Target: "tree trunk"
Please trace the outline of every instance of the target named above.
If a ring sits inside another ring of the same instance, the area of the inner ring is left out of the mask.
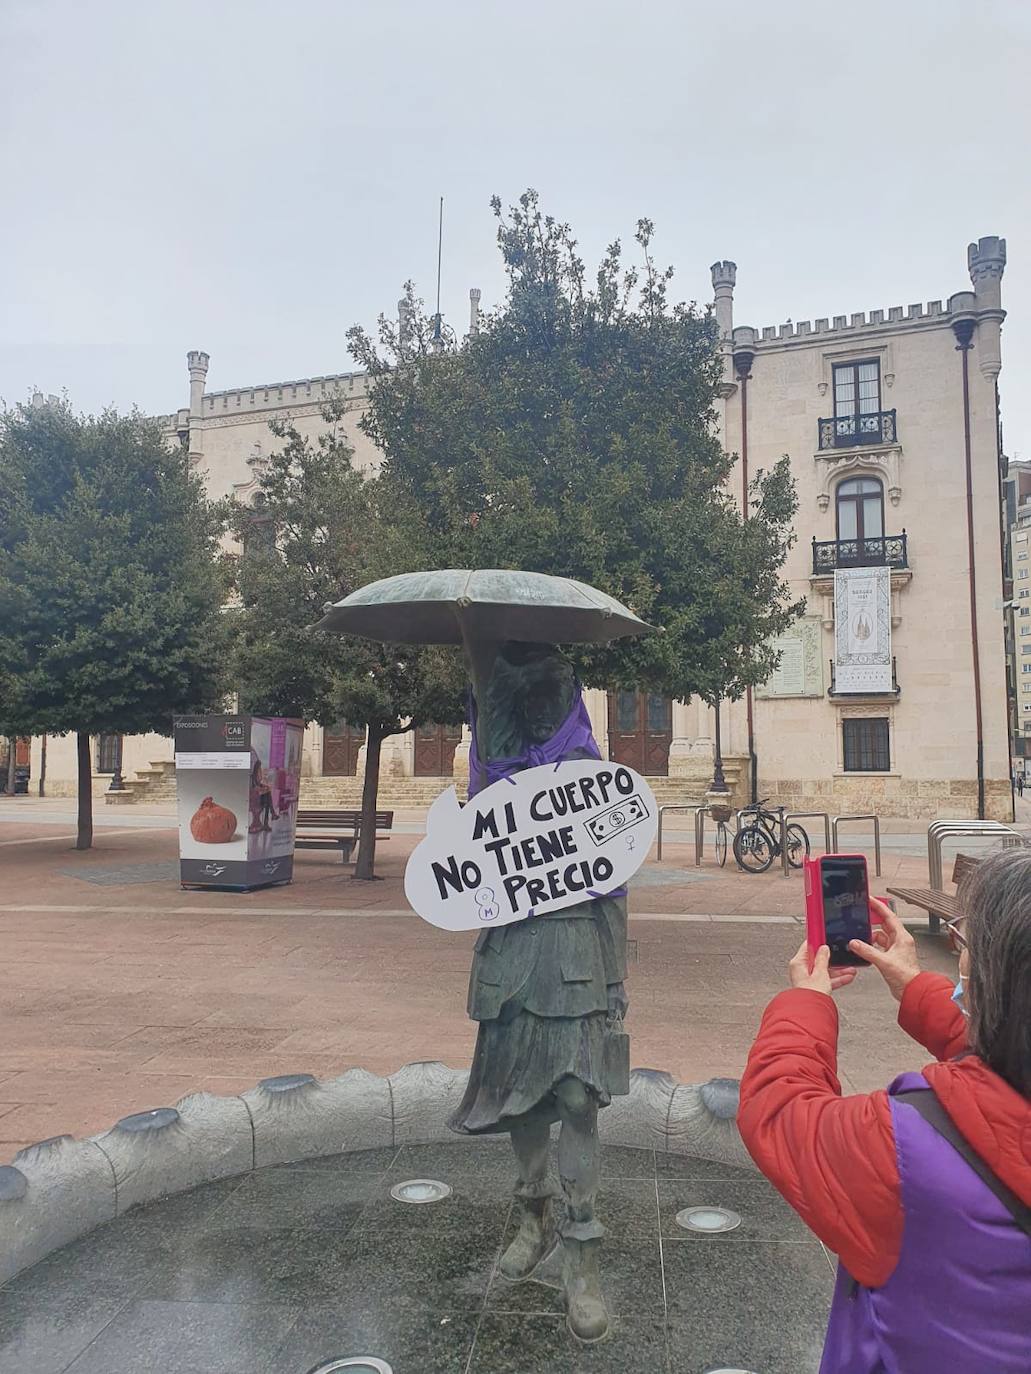
[[[92,793],[92,765],[89,733],[78,732],[77,737],[78,789],[78,830],[76,850],[91,849],[93,838]]]
[[[365,769],[362,800],[362,814],[358,856],[353,877],[357,879],[371,880],[375,878],[376,820],[381,750],[383,737],[378,728],[370,725],[368,729]]]
[[[44,732],[41,742],[40,769],[38,784],[38,794],[41,798],[45,796],[45,784],[47,760],[47,736]]]

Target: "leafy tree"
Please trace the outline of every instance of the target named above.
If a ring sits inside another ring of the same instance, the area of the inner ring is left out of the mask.
[[[457,722],[462,718],[463,676],[457,654],[444,648],[378,644],[369,640],[311,631],[326,606],[378,577],[419,567],[424,533],[416,514],[393,510],[384,515],[379,481],[358,471],[340,422],[346,408],[343,402],[330,404],[324,412],[327,430],[313,441],[285,422],[271,424],[283,446],[264,464],[253,506],[235,508],[232,522],[244,550],[236,565],[240,606],[231,614],[237,634],[233,670],[240,687],[241,709],[295,715],[327,724],[342,719],[367,728],[361,835],[355,877],[374,877],[377,802],[382,741],[411,729],[424,721]]]
[[[673,268],[658,269],[652,259],[652,222],[637,222],[641,268],[624,268],[619,241],[611,244],[591,282],[569,227],[542,212],[535,192],[527,191],[506,217],[497,198],[498,242],[508,279],[507,299],[461,345],[440,336],[409,282],[398,322],[381,316],[377,341],[357,326],[348,333],[352,352],[371,375],[371,399],[361,426],[385,454],[381,482],[397,510],[418,511],[429,530],[435,566],[521,567],[579,578],[622,599],[665,633],[575,651],[584,681],[595,686],[639,686],[675,697],[734,698],[768,679],[778,660],[770,641],[803,610],[780,576],[797,501],[786,458],[750,484],[750,519],[745,521],[727,486],[736,459],[723,450],[716,428],[715,400],[722,375],[712,314],[668,300]]]
[[[180,449],[169,450],[157,424],[139,414],[77,417],[65,402],[0,411],[0,621],[5,627],[7,658],[0,699],[0,730],[17,735],[78,733],[78,849],[92,844],[92,776],[89,736],[102,732],[168,732],[174,712],[208,709],[221,698],[225,638],[220,614],[227,584],[217,556],[220,522]]]

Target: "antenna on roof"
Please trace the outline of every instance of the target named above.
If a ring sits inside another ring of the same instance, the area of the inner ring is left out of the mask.
[[[441,304],[442,241],[443,213],[444,199],[441,195],[439,203],[438,238],[438,250],[436,304],[431,345],[434,352],[442,351],[444,344],[444,327],[442,323]]]

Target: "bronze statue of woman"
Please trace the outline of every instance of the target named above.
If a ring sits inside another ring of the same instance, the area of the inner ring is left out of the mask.
[[[628,1093],[628,1042],[624,1033],[627,915],[625,894],[621,891],[480,933],[471,970],[468,1011],[479,1027],[468,1089],[450,1124],[455,1131],[470,1134],[509,1133],[517,1163],[518,1232],[500,1260],[501,1273],[512,1282],[529,1279],[559,1241],[563,1248],[563,1274],[569,1327],[581,1341],[599,1340],[608,1330],[608,1317],[599,1280],[598,1251],[605,1230],[594,1213],[600,1168],[597,1115],[613,1096]],[[499,649],[483,700],[475,702],[469,795],[496,779],[540,764],[600,757],[571,663],[553,646],[509,641]],[[558,1153],[559,1188],[548,1177],[550,1129],[560,1122]]]

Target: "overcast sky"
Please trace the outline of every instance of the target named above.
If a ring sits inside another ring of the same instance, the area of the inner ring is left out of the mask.
[[[537,187],[548,210],[572,223],[590,263],[614,236],[629,242],[639,215],[656,221],[658,257],[675,264],[680,297],[710,299],[709,263],[728,256],[739,264],[734,320],[758,326],[941,298],[968,287],[966,243],[993,232],[1008,238],[1002,385],[1006,450],[1031,458],[1031,4],[1026,0],[869,0],[849,6],[806,0],[644,0],[636,5],[605,0],[280,0],[0,0],[0,134],[7,205],[0,220],[0,395],[10,401],[65,389],[78,409],[132,405],[164,414],[187,402],[186,349],[211,353],[210,390],[348,370],[345,329],[393,308],[406,276],[433,297],[438,196],[445,196],[443,303],[448,319],[464,328],[472,284],[492,303],[502,287],[488,198]]]

